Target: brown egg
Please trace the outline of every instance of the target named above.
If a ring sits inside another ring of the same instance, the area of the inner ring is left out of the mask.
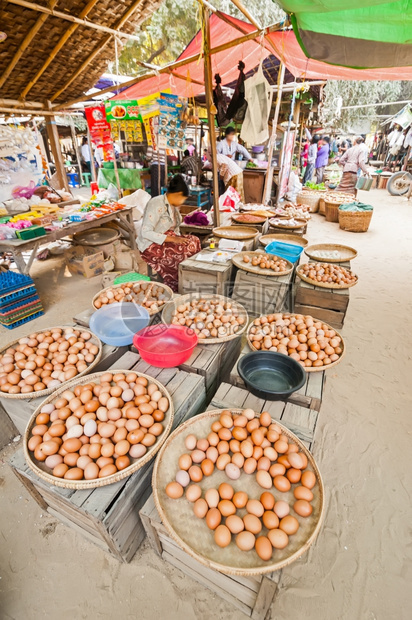
[[[194,502],[201,497],[202,493],[201,487],[199,485],[195,484],[191,484],[186,488],[186,492],[185,495],[187,500],[191,502]]]
[[[315,486],[316,482],[316,478],[315,474],[311,471],[305,471],[302,475],[301,480],[301,484],[305,487],[309,489],[311,489]]]
[[[298,530],[299,528],[299,524],[298,520],[294,517],[290,515],[288,515],[281,519],[279,526],[279,528],[285,532],[288,536],[295,534]]]
[[[204,452],[200,450],[196,449],[191,454],[192,461],[197,464],[200,464],[206,457],[205,452]]]
[[[286,471],[286,467],[284,465],[277,463],[275,463],[270,467],[269,472],[270,474],[273,478],[279,475],[284,475]]]
[[[219,511],[221,512],[222,516],[226,517],[230,515],[232,515],[236,513],[236,508],[234,504],[231,501],[226,499],[223,499],[219,502],[218,507]]]
[[[53,472],[53,476],[60,478],[63,478],[69,468],[67,464],[62,463],[54,467]]]
[[[269,489],[272,487],[272,479],[270,475],[267,471],[263,470],[259,470],[256,475],[256,480],[257,482],[262,488]]]
[[[216,508],[210,508],[206,515],[206,523],[209,528],[210,529],[215,530],[219,525],[221,521],[221,516],[222,518],[221,512]]]
[[[260,429],[256,429],[252,431],[251,437],[253,442],[256,446],[260,446],[262,443],[264,439],[264,436],[261,430]]]
[[[248,551],[254,548],[255,542],[255,536],[251,532],[247,531],[241,531],[236,537],[236,543],[239,549],[243,551]]]
[[[127,455],[122,455],[117,458],[115,462],[116,467],[118,471],[120,471],[124,469],[130,465],[130,459]]]
[[[267,412],[262,412],[262,413],[259,419],[261,425],[265,427],[269,427],[269,426],[272,422],[272,420],[270,414]]]
[[[279,454],[283,454],[287,452],[288,448],[288,445],[287,441],[284,441],[280,439],[278,439],[274,444],[274,448]]]
[[[99,433],[101,437],[109,438],[113,436],[118,428],[112,423],[107,422],[109,423],[105,423],[99,424],[98,429],[98,433]]]
[[[101,453],[101,445],[98,443],[93,443],[95,444],[91,444],[89,450],[89,456],[93,459],[97,459],[100,457]]]
[[[64,475],[64,479],[71,480],[81,480],[83,477],[84,473],[82,469],[75,467],[71,467],[73,468],[68,469],[66,473]]]
[[[239,491],[234,494],[232,498],[232,501],[236,507],[237,508],[244,508],[246,505],[248,501],[248,496],[245,492]]]
[[[193,509],[195,516],[199,518],[204,518],[206,515],[209,509],[209,507],[205,499],[201,498],[198,498],[194,504]]]
[[[289,541],[288,535],[284,531],[280,529],[275,528],[268,532],[268,538],[272,546],[276,549],[282,549],[286,547]]]
[[[41,444],[41,449],[44,454],[48,456],[49,456],[53,455],[57,453],[59,449],[59,444],[51,440],[50,441],[46,441]]]
[[[247,458],[244,463],[243,468],[243,469],[245,473],[250,475],[251,474],[255,471],[257,466],[257,462],[255,458]]]
[[[63,446],[62,446],[64,450],[69,453],[73,453],[78,452],[82,445],[81,441],[77,438],[71,438],[64,441]]]
[[[279,524],[279,519],[277,515],[272,511],[268,510],[264,512],[262,519],[263,523],[268,530],[278,528]]]
[[[290,482],[286,477],[279,475],[278,475],[274,477],[273,482],[275,488],[281,492],[285,492],[289,491],[291,487],[291,483]]]
[[[210,509],[211,508],[215,508],[217,507],[220,500],[219,492],[215,489],[208,489],[205,494],[205,499]]]
[[[303,469],[304,462],[299,453],[295,453],[291,452],[293,453],[288,453],[288,460],[292,468],[299,469],[299,470]]]
[[[262,527],[262,523],[260,519],[256,516],[252,514],[246,514],[243,518],[243,520],[244,526],[246,530],[252,532],[253,534],[257,534],[261,531]]]
[[[117,472],[117,467],[113,464],[108,464],[101,468],[99,474],[99,478],[104,478],[114,474]]]
[[[309,502],[313,500],[313,494],[311,490],[305,487],[301,486],[294,488],[294,495],[296,499],[301,499],[305,500]]]
[[[255,544],[255,548],[257,553],[262,560],[267,561],[271,559],[272,555],[272,545],[269,539],[265,536],[261,536],[256,539]]]
[[[175,482],[170,482],[166,487],[165,491],[168,496],[173,499],[176,499],[182,497],[184,489],[183,488],[179,483]]]
[[[39,435],[35,435],[31,437],[28,442],[28,447],[30,451],[34,451],[36,447],[40,445],[42,442],[42,437]]]
[[[43,436],[48,430],[48,429],[47,425],[43,425],[38,425],[34,426],[32,430],[32,434],[33,436],[38,435]]]
[[[246,441],[242,441],[240,446],[240,450],[243,456],[247,459],[252,457],[254,448],[253,443],[249,440],[244,440]]]
[[[64,457],[64,463],[66,464],[70,467],[75,467],[77,466],[77,462],[80,457],[80,456],[78,452],[73,452],[75,453],[67,453]]]
[[[247,503],[246,505],[246,509],[248,513],[252,514],[258,517],[262,516],[264,512],[264,508],[260,501],[254,499],[250,499]]]
[[[302,470],[298,469],[291,468],[287,470],[286,476],[289,481],[293,484],[295,484],[299,482],[301,478],[301,471]]]
[[[272,510],[275,503],[275,499],[273,495],[270,493],[266,491],[266,492],[262,493],[260,497],[260,501],[266,511],[268,510]]]
[[[276,502],[273,509],[276,514],[279,518],[280,519],[284,517],[289,514],[290,510],[289,504],[285,501],[281,500]]]
[[[117,455],[119,456],[123,456],[127,454],[130,448],[130,443],[126,440],[120,440],[116,445],[115,450]]]
[[[230,500],[233,498],[234,494],[234,490],[230,484],[226,483],[221,483],[219,486],[218,491],[221,498],[221,499],[226,500]]]
[[[214,465],[212,461],[208,459],[204,459],[202,463],[201,464],[201,468],[204,475],[205,476],[209,476],[213,473],[214,469]]]
[[[234,514],[227,517],[225,523],[226,525],[229,529],[231,533],[236,534],[244,530],[244,523],[242,519],[238,516]]]
[[[66,427],[65,425],[60,423],[61,424],[55,423],[57,424],[53,424],[49,429],[48,433],[49,431],[50,436],[55,437],[60,437],[64,435],[67,431]]]
[[[216,543],[219,547],[225,547],[229,545],[231,541],[231,533],[229,529],[226,525],[218,525],[218,526],[215,530],[214,539]]]
[[[189,469],[188,472],[190,477],[192,481],[197,483],[201,481],[203,477],[203,473],[200,467],[196,465],[192,465]]]
[[[313,509],[311,505],[308,501],[300,499],[296,501],[293,507],[295,512],[299,515],[303,517],[307,517],[311,515]]]

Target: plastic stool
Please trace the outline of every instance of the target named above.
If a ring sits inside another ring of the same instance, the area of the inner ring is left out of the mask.
[[[79,179],[79,175],[76,173],[67,173],[68,181],[69,186],[74,187],[78,186],[79,188],[80,186]]]
[[[91,191],[93,196],[99,192],[99,188],[97,183],[96,182],[92,182],[90,185]]]
[[[91,173],[82,173],[82,184],[88,187],[90,187],[90,185]]]

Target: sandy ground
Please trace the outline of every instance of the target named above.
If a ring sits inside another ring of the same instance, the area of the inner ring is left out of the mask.
[[[410,617],[411,595],[411,541],[409,531],[411,522],[410,429],[408,425],[412,402],[410,385],[412,340],[409,320],[412,298],[411,275],[412,205],[381,191],[363,195],[376,207],[368,234],[346,233],[317,215],[310,224],[308,236],[311,242],[334,241],[354,246],[360,252],[352,267],[359,276],[359,284],[351,290],[351,300],[343,332],[348,352],[342,363],[328,373],[319,424],[316,432],[314,454],[324,478],[327,506],[325,522],[316,543],[304,557],[283,571],[281,585],[271,611],[271,619],[340,620],[402,620]],[[58,615],[61,620],[83,619],[97,620],[133,618],[152,620],[162,617],[172,620],[208,620],[212,618],[241,620],[246,617],[213,594],[159,559],[145,542],[129,565],[122,565],[76,533],[41,511],[12,473],[6,463],[16,446],[9,446],[0,455],[0,485],[2,489],[0,519],[0,617],[5,620],[50,620]],[[48,314],[29,325],[33,329],[70,321],[74,312],[87,307],[91,294],[100,287],[98,282],[66,277],[60,260],[35,265],[34,276]],[[0,345],[11,339],[4,329],[0,334]],[[23,328],[12,333],[15,338],[28,330]]]

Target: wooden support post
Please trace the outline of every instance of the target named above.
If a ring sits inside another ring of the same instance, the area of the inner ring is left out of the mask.
[[[296,86],[293,91],[290,114],[289,116],[287,130],[284,137],[283,145],[282,160],[279,175],[279,180],[277,200],[277,205],[281,198],[280,193],[282,185],[283,178],[285,173],[286,165],[286,152],[288,145],[289,138],[292,120],[293,118],[295,102],[296,94]],[[293,154],[293,150],[292,148],[291,157],[291,163],[292,165]]]
[[[119,195],[119,198],[123,197],[122,196],[122,192],[120,182],[117,165],[116,157],[116,153],[114,147],[114,143],[113,141],[112,146],[114,167],[116,182]]]
[[[73,146],[75,153],[77,163],[79,172],[79,186],[83,185],[82,184],[82,169],[81,160],[79,156],[79,152],[76,135],[75,130],[74,122],[71,116],[69,118],[70,122],[71,134]]]
[[[97,182],[96,171],[94,153],[89,129],[87,126],[87,137],[91,158],[91,177],[93,182],[95,183]]]
[[[46,129],[51,148],[53,155],[56,168],[57,179],[59,183],[60,188],[64,188],[66,191],[70,191],[64,165],[59,139],[55,118],[55,116],[46,116]],[[51,103],[48,100],[47,105],[50,112],[52,108]]]
[[[268,168],[266,174],[263,196],[263,202],[266,206],[270,202],[273,180],[273,168],[272,163],[273,153],[276,141],[277,131],[277,126],[279,115],[285,71],[285,65],[281,62],[279,66],[278,83],[277,97],[276,102],[275,111],[272,123],[272,131],[269,144],[268,157]]]
[[[210,11],[201,3],[201,12],[203,35],[204,63],[204,75],[205,89],[209,131],[211,159],[213,176],[213,200],[214,210],[213,214],[215,227],[220,226],[219,197],[218,170],[215,125],[214,105],[213,100],[212,71],[210,49],[211,40],[210,39],[210,22],[209,24]]]

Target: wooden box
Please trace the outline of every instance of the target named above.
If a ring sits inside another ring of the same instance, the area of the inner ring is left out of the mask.
[[[323,391],[325,385],[326,377],[325,371],[306,373],[307,378],[304,386],[298,391],[293,393],[287,400],[288,402],[317,411],[319,411],[322,403]],[[252,351],[248,344],[245,344],[230,373],[229,383],[237,387],[247,389],[238,372],[237,367],[238,363],[243,356]]]
[[[145,536],[138,512],[151,493],[151,481],[154,458],[130,477],[113,484],[95,489],[75,491],[58,487],[47,483],[34,474],[25,462],[23,450],[19,450],[10,461],[14,472],[42,508],[120,560],[129,563]],[[157,369],[153,367],[142,369],[143,362],[133,363],[134,359],[126,355],[112,368],[135,370],[149,374],[165,385],[172,397],[175,411],[173,428],[205,409],[205,387],[203,377],[173,368],[167,369]],[[125,364],[129,358],[129,365]]]
[[[196,293],[228,295],[233,283],[232,279],[233,265],[231,259],[221,263],[210,261],[197,260],[196,258],[200,253],[204,256],[211,255],[215,250],[204,249],[199,253],[179,264],[179,269],[178,290],[179,294],[185,294]]]
[[[160,518],[151,495],[140,511],[141,520],[149,541],[154,551],[165,560],[202,585],[208,588],[248,616],[256,620],[264,620],[274,599],[280,577],[282,571],[277,571],[264,576],[248,577],[227,575],[205,566],[190,556],[182,549],[177,544],[169,535]]]
[[[342,329],[346,313],[349,302],[349,289],[333,289],[318,287],[303,281],[299,276],[296,276],[294,296],[294,312],[304,314],[308,314],[329,324],[336,329]],[[350,269],[350,262],[338,263],[345,268]],[[308,262],[316,262],[312,260]]]
[[[255,315],[259,315],[287,310],[289,310],[290,304],[290,299],[291,285],[293,277],[293,272],[285,276],[266,276],[253,273],[238,269],[236,274],[232,297],[236,301],[243,305],[250,314]]]

